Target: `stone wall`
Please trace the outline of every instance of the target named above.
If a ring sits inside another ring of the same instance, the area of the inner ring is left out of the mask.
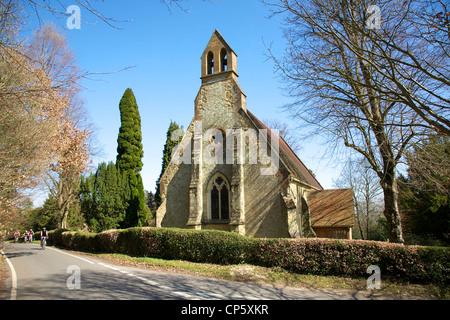
[[[162,227],[176,227],[185,228],[188,221],[199,221],[197,218],[189,220],[189,215],[193,213],[200,214],[202,222],[208,221],[208,184],[213,176],[218,172],[225,176],[234,193],[232,197],[232,210],[239,211],[234,225],[223,223],[206,224],[198,225],[194,222],[189,226],[199,229],[216,229],[230,231],[237,231],[243,234],[254,237],[290,237],[289,232],[286,208],[281,195],[289,187],[289,172],[281,165],[277,175],[261,175],[261,165],[259,161],[255,164],[249,164],[250,149],[248,139],[244,139],[245,161],[243,165],[231,164],[226,163],[226,156],[224,148],[223,164],[200,162],[199,168],[193,169],[194,164],[190,165],[183,164],[179,166],[169,165],[166,181],[165,208],[160,210],[159,214]],[[196,125],[201,124],[202,136],[202,155],[211,144],[211,136],[212,129],[219,129],[225,133],[229,130],[238,128],[244,131],[251,129],[257,131],[250,119],[246,116],[244,94],[232,77],[224,80],[209,83],[202,86],[196,100],[195,117]],[[197,192],[201,193],[203,204],[200,212],[194,212],[199,209],[192,203],[198,196]],[[200,187],[196,189],[192,183],[199,174]],[[188,129],[193,137],[193,123]],[[222,141],[227,143],[224,136]],[[192,138],[191,145],[195,143]],[[239,204],[243,205],[242,209]]]
[[[219,149],[215,149],[212,143],[218,133],[231,135],[232,130],[240,130],[244,132],[255,133],[254,137],[259,137],[256,125],[247,113],[246,96],[237,81],[237,57],[216,29],[202,56],[202,85],[196,98],[194,118],[187,131],[184,139],[191,139],[191,163],[178,165],[171,162],[161,180],[161,186],[163,203],[158,210],[156,219],[158,227],[170,227],[204,229],[214,229],[237,232],[252,237],[300,237],[304,229],[302,223],[309,217],[302,214],[301,198],[304,190],[294,185],[295,190],[291,190],[292,183],[289,170],[280,161],[277,173],[267,175],[262,174],[261,169],[268,166],[260,164],[259,153],[250,147],[250,139],[244,135],[236,139],[235,150],[239,138],[244,150],[244,163],[237,163],[236,158],[232,164],[227,161],[226,152],[226,144],[231,147],[224,134],[222,141],[223,163],[208,162],[204,155],[212,155]],[[224,176],[230,188],[230,220],[217,222],[210,219],[208,204],[208,183],[218,173]],[[227,70],[222,72],[219,58],[223,50],[227,50]],[[208,74],[208,55],[211,51],[214,55],[214,74]],[[259,145],[268,141],[254,140],[252,146]],[[255,163],[249,160],[254,156],[258,159]],[[268,151],[271,155],[270,145],[266,145]],[[286,198],[291,193],[291,198]]]

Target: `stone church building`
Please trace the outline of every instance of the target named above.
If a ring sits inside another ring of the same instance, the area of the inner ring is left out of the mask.
[[[216,29],[201,57],[201,86],[195,101],[195,111],[194,116],[160,181],[160,187],[162,203],[156,214],[156,226],[201,229],[213,229],[236,232],[245,236],[273,238],[308,237],[351,238],[351,229],[354,224],[353,198],[351,189],[325,190],[284,140],[247,109],[246,96],[238,82],[237,55]]]

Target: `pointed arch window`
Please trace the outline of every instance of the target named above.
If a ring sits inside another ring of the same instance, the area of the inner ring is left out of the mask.
[[[220,164],[222,164],[226,163],[226,136],[224,130],[216,128],[211,130],[210,140],[210,144],[214,151],[215,163]]]
[[[207,74],[209,75],[214,73],[214,56],[212,52],[210,51],[207,56]]]
[[[228,61],[227,52],[225,48],[222,48],[220,55],[221,67],[221,71],[227,71],[228,69]]]
[[[209,219],[212,221],[229,221],[230,203],[229,185],[224,176],[220,174],[215,174],[211,180],[208,187],[209,213]]]

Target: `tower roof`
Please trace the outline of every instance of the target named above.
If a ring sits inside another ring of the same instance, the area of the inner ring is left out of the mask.
[[[207,52],[211,50],[211,47],[216,46],[217,46],[217,39],[223,46],[228,52],[232,52],[233,53],[237,56],[233,49],[231,47],[223,37],[220,32],[216,29],[215,29],[202,55],[202,56],[208,53]]]
[[[236,54],[217,29],[215,29],[202,55],[201,59],[202,63],[201,72],[202,83],[214,81],[228,77],[238,77],[237,70],[237,56]]]

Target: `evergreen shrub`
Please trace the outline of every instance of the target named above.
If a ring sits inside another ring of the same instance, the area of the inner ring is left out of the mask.
[[[380,267],[382,277],[392,278],[405,282],[445,285],[450,284],[450,247],[432,247],[410,246],[375,241],[322,239],[259,239],[246,237],[235,233],[213,230],[195,230],[168,228],[155,228],[147,227],[107,231],[97,234],[93,233],[71,232],[64,230],[52,230],[49,235],[52,243],[76,250],[95,252],[117,253],[166,259],[218,264],[236,264],[245,263],[267,267],[277,267],[294,273],[368,278],[367,268],[372,265]]]

